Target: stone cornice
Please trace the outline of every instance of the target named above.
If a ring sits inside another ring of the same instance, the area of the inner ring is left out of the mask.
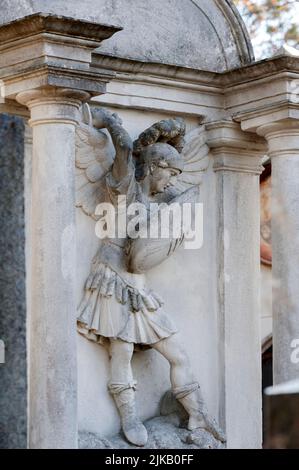
[[[207,138],[207,143],[211,150],[214,160],[213,168],[215,172],[225,171],[241,173],[247,173],[257,175],[261,174],[263,170],[262,161],[267,149],[266,141],[262,138],[242,131],[238,123],[223,120],[206,124]]]
[[[167,65],[130,59],[94,52],[92,56],[92,66],[106,68],[115,72],[116,77],[110,85],[107,94],[99,99],[99,103],[120,107],[130,107],[138,109],[160,110],[169,113],[175,113],[189,115],[206,115],[206,122],[218,119],[236,118],[238,121],[241,113],[252,111],[259,113],[264,109],[283,102],[288,102],[292,82],[299,77],[299,61],[298,57],[284,56],[276,57],[251,64],[244,67],[223,73],[213,73],[175,65]]]
[[[242,123],[243,130],[256,131],[251,117],[265,115],[274,107],[287,107],[291,114],[297,111],[290,100],[291,86],[299,76],[299,58],[286,55],[253,63],[225,73],[215,73],[185,67],[143,61],[95,52],[95,48],[106,38],[117,32],[120,28],[46,14],[35,14],[0,27],[0,79],[4,82],[5,98],[13,100],[16,94],[25,90],[29,82],[33,81],[35,87],[52,85],[85,90],[95,97],[98,104],[117,107],[147,110],[200,118],[205,115],[205,122],[232,118]],[[113,79],[105,95],[105,84]]]
[[[115,73],[116,77],[110,84],[106,94],[96,99],[98,104],[119,107],[156,111],[164,114],[189,116],[196,117],[200,119],[204,116],[222,117],[224,110],[224,104],[220,74],[202,71],[186,67],[149,62],[117,57],[110,55],[94,52],[92,56],[92,67],[109,69]]]
[[[244,131],[255,132],[262,126],[272,123],[279,122],[283,120],[292,119],[298,120],[298,127],[299,125],[299,108],[298,104],[289,101],[285,99],[277,103],[271,103],[267,105],[246,110],[243,112],[236,113],[234,117],[235,121],[240,122],[241,126]]]
[[[106,90],[106,84],[114,77],[115,73],[99,68],[93,69],[90,65],[92,51],[100,45],[102,41],[110,37],[122,28],[99,24],[55,15],[38,13],[0,26],[0,73],[2,97],[7,101],[1,109],[6,109],[9,103],[16,98],[16,95],[30,89],[37,89],[47,86],[86,91],[90,96],[103,94]]]
[[[223,93],[231,87],[235,87],[238,85],[247,84],[258,79],[264,79],[283,72],[290,72],[299,73],[299,58],[285,55],[286,56],[279,56],[252,63],[236,69],[226,72],[219,73],[206,71],[182,66],[157,63],[153,62],[147,62],[139,60],[114,56],[109,54],[98,52],[92,53],[92,66],[97,67],[109,68],[119,74],[123,73],[130,74],[143,74],[149,76],[154,76],[172,80],[180,80],[193,83],[199,85],[206,85],[212,88],[220,89]]]
[[[285,71],[299,73],[299,59],[296,57],[292,57],[288,55],[284,55],[270,58],[259,61],[253,63],[240,68],[229,71],[222,74],[225,78],[225,87],[238,85],[262,78],[270,77],[277,74]]]
[[[35,14],[2,26],[0,26],[0,78],[26,72],[34,67],[47,65],[51,67],[71,68],[75,70],[82,69],[86,70],[90,69],[92,51],[98,47],[104,39],[111,37],[114,33],[119,31],[120,27],[115,27],[76,20],[55,15]]]
[[[117,32],[122,30],[122,27],[96,23],[84,20],[82,20],[45,13],[36,13],[8,23],[0,27],[0,40],[1,46],[10,42],[30,37],[34,35],[49,33],[57,35],[70,37],[76,39],[85,39],[94,43],[93,48],[96,48],[103,40],[107,39]]]
[[[299,118],[299,57],[281,56],[256,63],[233,72],[229,74],[231,81],[230,85],[225,87],[225,100],[226,112],[237,121],[241,123],[242,129],[246,131],[255,132],[261,126],[270,121],[275,121],[290,118]]]
[[[111,72],[104,70],[99,71],[91,69],[87,70],[77,70],[52,66],[45,64],[37,64],[27,70],[1,77],[4,82],[4,96],[14,100],[16,94],[28,88],[38,88],[42,86],[67,87],[77,89],[82,89],[82,87],[92,95],[98,95],[105,92],[105,86],[114,76]]]
[[[106,53],[94,52],[92,55],[92,67],[108,68],[110,70],[115,71],[118,75],[125,74],[139,74],[150,77],[159,77],[162,79],[171,80],[184,81],[199,85],[200,84],[212,87],[222,88],[222,78],[223,74],[214,72],[209,72],[182,66],[157,63],[148,61],[148,62],[134,59],[118,57]]]

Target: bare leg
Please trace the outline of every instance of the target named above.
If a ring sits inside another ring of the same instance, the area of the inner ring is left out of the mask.
[[[167,359],[170,364],[170,378],[172,387],[175,388],[184,386],[189,383],[194,382],[191,371],[190,366],[189,359],[183,347],[179,334],[174,334],[169,337],[162,340],[152,345],[152,348],[156,350],[160,353]]]
[[[170,362],[170,379],[174,395],[183,406],[189,415],[188,429],[193,430],[200,428],[204,428],[213,434],[215,438],[223,442],[225,441],[225,437],[215,421],[209,417],[205,407],[198,383],[195,381],[191,371],[189,360],[183,347],[180,338],[179,334],[175,334],[151,346],[163,355]]]
[[[141,422],[136,413],[135,398],[135,390],[136,382],[134,382],[132,373],[131,362],[134,347],[133,343],[128,343],[114,338],[110,343],[111,375],[111,379],[108,386],[110,392],[114,399],[120,415],[121,421],[122,429],[128,441],[137,446],[144,446],[146,443],[148,438],[146,429]]]
[[[128,343],[121,340],[115,339],[110,339],[110,347],[109,354],[110,352],[111,383],[122,383],[126,384],[133,383],[133,377],[132,373],[131,362],[133,354],[134,347],[133,343]]]

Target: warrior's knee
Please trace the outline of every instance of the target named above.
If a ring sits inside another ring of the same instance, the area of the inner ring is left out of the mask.
[[[114,360],[119,361],[122,363],[130,363],[132,357],[134,345],[132,343],[128,343],[120,340],[111,340],[110,343],[110,356],[111,360]]]
[[[187,354],[183,348],[178,348],[175,352],[175,354],[170,358],[170,362],[172,366],[183,367],[188,368],[189,366],[189,359]]]

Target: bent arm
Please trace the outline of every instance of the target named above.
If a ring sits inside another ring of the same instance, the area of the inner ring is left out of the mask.
[[[105,128],[109,131],[116,153],[112,169],[112,176],[117,181],[121,181],[135,170],[132,158],[133,143],[127,131],[123,128],[121,120],[116,114],[112,114],[103,108],[92,110],[93,123],[96,128]]]
[[[107,128],[111,136],[116,152],[115,160],[114,161],[112,170],[112,174],[115,180],[121,180],[131,173],[134,168],[132,157],[133,143],[129,135],[125,129],[119,124],[114,120],[110,120],[107,124]]]

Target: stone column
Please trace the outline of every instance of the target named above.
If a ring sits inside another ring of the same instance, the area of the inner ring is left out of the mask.
[[[262,171],[261,162],[265,147],[263,139],[255,137],[241,131],[239,125],[229,121],[207,124],[208,140],[214,159],[214,170],[216,174],[216,198],[215,202],[217,214],[216,229],[217,236],[216,253],[218,289],[218,316],[219,322],[218,339],[215,339],[215,347],[219,347],[219,371],[220,421],[226,432],[228,448],[259,448],[262,444],[261,357],[260,314],[260,230],[259,207],[259,176]]]
[[[299,363],[292,359],[292,353],[299,340],[299,120],[290,118],[261,126],[257,130],[258,134],[265,136],[269,146],[268,152],[272,162],[272,263],[273,285],[273,367],[274,383],[279,384],[299,377]]]
[[[74,185],[75,131],[80,103],[92,96],[97,96],[106,92],[106,84],[114,77],[114,73],[91,65],[93,51],[122,28],[45,13],[38,13],[0,26],[0,76],[5,109],[27,117],[29,108],[33,133],[32,180],[30,185],[30,166],[26,165],[26,184],[25,191],[27,199],[25,211],[27,220],[26,235],[30,240],[26,242],[27,264],[26,294],[31,297],[27,300],[29,333],[26,337],[29,347],[29,444],[30,448],[77,448],[77,404],[75,271],[75,189]]]
[[[74,161],[75,153],[75,128],[78,117],[78,110],[82,100],[88,97],[87,93],[73,90],[49,87],[39,90],[21,92],[17,97],[18,102],[25,105],[30,109],[31,117],[30,124],[33,129],[32,183],[30,220],[31,246],[30,275],[30,301],[31,311],[29,317],[30,322],[29,381],[29,448],[77,448],[77,392],[75,279],[76,273]]]

